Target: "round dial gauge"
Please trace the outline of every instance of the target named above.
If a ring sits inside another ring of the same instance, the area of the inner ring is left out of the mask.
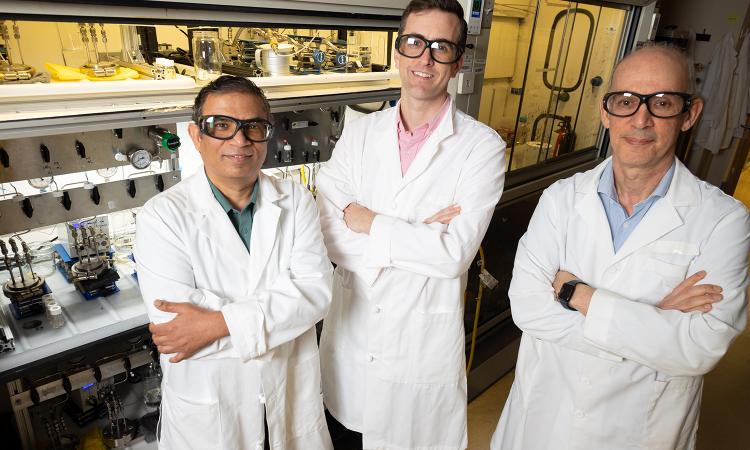
[[[39,189],[44,189],[48,187],[51,183],[53,179],[52,177],[41,177],[43,178],[39,178],[29,179],[28,182],[32,187]]]
[[[116,174],[118,169],[118,167],[109,167],[107,168],[97,169],[96,172],[98,175],[106,179],[110,178]]]
[[[152,155],[148,150],[141,148],[129,152],[128,156],[129,160],[133,167],[140,170],[149,167],[152,161]]]

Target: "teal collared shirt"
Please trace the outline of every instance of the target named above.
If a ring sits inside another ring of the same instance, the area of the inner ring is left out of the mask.
[[[614,182],[613,170],[611,160],[602,173],[598,186],[598,193],[604,207],[609,224],[615,253],[617,252],[651,207],[657,200],[664,197],[668,190],[675,171],[675,161],[665,174],[649,197],[634,206],[633,214],[629,216],[619,201]]]
[[[243,243],[248,251],[250,250],[250,244],[254,213],[258,195],[258,180],[254,184],[250,202],[242,211],[233,208],[231,204],[216,186],[208,179],[212,191],[214,196],[227,214],[233,226],[238,233]]]

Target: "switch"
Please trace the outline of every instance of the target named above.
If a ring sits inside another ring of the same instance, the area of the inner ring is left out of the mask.
[[[474,92],[474,82],[475,76],[473,72],[462,72],[458,74],[458,85],[457,94],[470,94]]]
[[[293,159],[293,153],[291,145],[287,142],[283,147],[283,162],[287,163],[291,163]]]

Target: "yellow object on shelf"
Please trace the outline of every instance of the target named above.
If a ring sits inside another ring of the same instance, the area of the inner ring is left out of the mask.
[[[113,81],[129,79],[135,79],[139,78],[139,73],[132,69],[125,67],[117,67],[115,76],[101,77],[88,76],[79,69],[57,64],[49,63],[45,63],[45,67],[50,73],[54,81],[79,81],[83,80],[96,81]]]

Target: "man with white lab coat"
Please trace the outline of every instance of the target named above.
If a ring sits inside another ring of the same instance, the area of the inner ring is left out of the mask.
[[[150,318],[153,341],[158,346],[163,373],[159,447],[163,449],[264,449],[301,450],[332,448],[324,416],[315,325],[327,313],[330,303],[332,271],[320,231],[317,209],[311,195],[301,185],[265,176],[260,170],[266,156],[266,142],[273,131],[268,101],[253,83],[241,77],[223,76],[203,88],[195,100],[194,119],[188,131],[203,160],[203,169],[150,200],[138,215],[135,253],[140,287]],[[264,431],[264,415],[267,421],[268,436]]]
[[[494,131],[458,110],[447,92],[448,81],[458,72],[466,39],[466,25],[461,7],[455,0],[421,0],[412,2],[405,11],[396,44],[395,60],[402,83],[402,95],[398,106],[348,122],[330,160],[321,171],[317,180],[322,229],[331,260],[338,264],[334,274],[333,304],[325,320],[320,344],[325,403],[331,414],[347,428],[362,433],[363,449],[461,449],[466,447],[466,392],[463,300],[467,271],[476,254],[502,192],[504,176],[504,143]]]
[[[602,122],[609,132],[613,156],[591,170],[553,184],[543,193],[527,231],[519,243],[509,294],[514,321],[523,330],[514,383],[491,444],[493,450],[643,449],[656,450],[694,449],[704,374],[711,370],[747,323],[747,264],[750,229],[748,213],[740,203],[692,175],[674,156],[678,134],[694,125],[704,103],[692,95],[688,59],[674,49],[652,46],[636,51],[618,63],[600,109]]]

